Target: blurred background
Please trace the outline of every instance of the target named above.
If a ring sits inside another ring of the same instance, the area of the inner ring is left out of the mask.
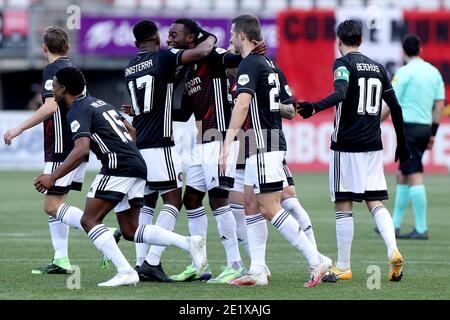
[[[162,40],[165,45],[168,28],[175,19],[182,17],[192,18],[218,38],[217,46],[227,48],[231,19],[240,14],[251,14],[259,16],[269,56],[275,59],[286,75],[297,100],[317,100],[328,94],[332,88],[332,62],[338,55],[335,44],[334,30],[337,23],[348,18],[361,20],[364,28],[364,42],[362,52],[385,65],[391,77],[402,62],[401,38],[407,33],[417,33],[423,41],[423,57],[439,69],[444,79],[448,99],[450,92],[450,0],[278,0],[101,0],[94,1],[0,0],[0,133],[21,122],[40,106],[41,72],[46,63],[42,51],[43,30],[50,25],[58,25],[68,30],[71,44],[70,59],[85,72],[91,94],[118,106],[129,101],[123,78],[123,68],[136,52],[131,28],[140,19],[152,19],[159,25]],[[327,170],[329,141],[333,125],[333,110],[306,121],[297,118],[283,125],[289,142],[288,159],[293,170]],[[42,169],[42,127],[38,126],[16,139],[11,147],[0,143],[0,170]],[[435,148],[427,154],[425,162],[430,172],[448,172],[450,165],[450,107],[446,106],[446,118],[439,130]],[[383,123],[386,169],[394,170],[395,133],[390,123]]]

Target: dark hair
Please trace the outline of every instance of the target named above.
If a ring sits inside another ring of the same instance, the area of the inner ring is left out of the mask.
[[[58,70],[55,74],[55,76],[58,82],[65,87],[66,91],[73,96],[81,94],[83,92],[86,85],[86,81],[84,76],[80,69],[73,67],[66,67]]]
[[[65,30],[59,27],[55,26],[50,26],[45,29],[44,34],[44,43],[47,47],[50,52],[54,54],[59,54],[66,55],[69,50],[69,43],[68,36]]]
[[[255,16],[249,15],[241,15],[236,17],[232,19],[232,24],[234,24],[234,31],[238,33],[243,32],[247,37],[249,41],[254,41],[252,40],[260,41],[263,39],[262,36],[261,29],[259,21]]]
[[[187,35],[193,34],[194,35],[194,39],[197,39],[199,35],[200,31],[200,28],[198,24],[194,20],[187,18],[182,18],[174,21],[175,24],[180,24],[184,25],[185,29],[186,29]]]
[[[144,42],[150,40],[156,40],[151,38],[155,38],[158,32],[158,28],[154,21],[147,20],[143,20],[134,25],[133,29],[133,33],[136,41],[138,43]]]
[[[416,56],[418,56],[420,53],[421,39],[417,36],[412,34],[408,34],[403,38],[402,45],[403,49],[407,56],[411,57]]]
[[[350,46],[357,46],[361,45],[362,39],[362,26],[361,22],[353,20],[345,20],[338,25],[336,33],[339,38],[345,45]]]

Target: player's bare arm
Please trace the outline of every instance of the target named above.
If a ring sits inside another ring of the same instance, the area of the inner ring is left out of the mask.
[[[50,174],[42,174],[34,179],[34,185],[37,191],[42,193],[54,185],[55,181],[60,178],[64,176],[71,171],[80,165],[84,161],[88,158],[90,150],[90,137],[81,137],[76,139],[74,143],[74,147],[64,162],[54,171]]]
[[[24,131],[35,126],[50,117],[57,110],[58,106],[53,97],[46,98],[44,103],[34,114],[19,125],[6,131],[4,135],[4,140],[5,144],[10,145],[12,141],[12,139],[20,135]]]
[[[232,113],[230,121],[229,127],[227,131],[224,143],[219,157],[220,170],[221,174],[225,174],[226,165],[226,161],[229,154],[229,149],[231,144],[244,123],[248,113],[250,103],[252,98],[251,94],[245,92],[241,92],[238,96],[234,107]]]
[[[327,109],[333,107],[345,99],[348,87],[348,82],[344,80],[338,80],[334,82],[334,92],[325,98],[317,102],[299,102],[297,105],[297,112],[305,119],[309,118],[316,113]]]
[[[435,137],[441,120],[442,113],[445,107],[444,100],[436,100],[434,103],[432,115],[432,119],[431,134],[430,140],[428,144],[427,149],[431,150],[433,146],[435,141]]]
[[[209,55],[213,49],[214,43],[215,45],[216,40],[215,36],[210,35],[207,39],[196,46],[195,48],[186,50],[183,53],[181,58],[181,62],[182,64],[186,64],[203,59]]]

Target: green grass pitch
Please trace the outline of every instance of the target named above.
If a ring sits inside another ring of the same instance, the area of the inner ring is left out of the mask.
[[[67,276],[55,275],[31,275],[31,269],[47,264],[53,255],[46,217],[42,210],[42,196],[33,189],[32,181],[37,172],[0,172],[0,299],[191,299],[195,300],[212,299],[228,300],[235,299],[251,300],[262,299],[302,300],[307,299],[325,300],[342,299],[450,299],[450,265],[450,175],[426,176],[429,207],[428,217],[430,241],[398,240],[398,246],[406,261],[403,280],[399,283],[390,283],[387,278],[388,270],[385,246],[381,238],[373,232],[374,222],[363,203],[354,206],[355,234],[352,250],[352,265],[353,277],[351,281],[332,284],[324,283],[317,287],[308,289],[302,287],[307,278],[307,265],[305,260],[270,224],[266,258],[274,278],[267,287],[237,287],[194,282],[173,284],[141,283],[136,287],[100,288],[96,284],[112,277],[115,271],[113,267],[102,271],[100,267],[100,254],[89,240],[86,234],[74,229],[70,231],[69,253],[72,264],[79,266],[81,271],[81,288],[71,290],[66,287]],[[320,251],[336,260],[337,256],[334,211],[329,198],[327,174],[296,174],[295,181],[300,201],[310,214]],[[209,215],[208,245],[208,257],[214,275],[218,274],[225,260],[225,254],[217,234],[215,222]],[[163,256],[162,263],[168,275],[181,272],[190,261],[187,254],[176,248],[168,248]],[[72,192],[67,202],[82,208],[87,188],[95,174],[88,174],[82,193]],[[372,273],[367,273],[368,267],[377,265],[381,271],[380,289],[368,290],[367,283]],[[122,240],[119,245],[131,263],[134,264],[134,244]],[[387,176],[391,198],[385,205],[392,211],[395,187],[394,176]],[[187,221],[183,210],[176,226],[176,232],[187,234]],[[404,219],[402,231],[409,231],[414,224],[410,207]],[[110,214],[105,221],[108,226],[117,226],[114,214]],[[250,260],[242,253],[247,266]]]

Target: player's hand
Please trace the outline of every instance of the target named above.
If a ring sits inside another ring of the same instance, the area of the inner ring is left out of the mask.
[[[296,106],[297,112],[302,118],[306,119],[310,117],[315,114],[315,107],[314,103],[308,102],[298,102]]]
[[[39,192],[43,193],[51,187],[53,186],[56,180],[52,174],[42,174],[40,175],[34,179],[34,183],[35,189]]]
[[[23,132],[23,130],[19,128],[14,128],[7,130],[5,134],[4,135],[4,142],[6,145],[10,145],[12,141],[12,139],[18,136],[19,135]]]
[[[395,153],[395,162],[399,161],[400,159],[400,163],[402,163],[410,160],[412,157],[410,150],[407,144],[406,143],[404,144],[397,145],[397,147]]]
[[[225,144],[222,147],[219,157],[219,171],[220,175],[225,175],[227,164],[227,160],[229,153],[229,146]]]
[[[255,46],[251,52],[256,54],[265,55],[267,51],[267,48],[264,42],[263,41],[259,41],[253,40],[252,42]]]
[[[427,149],[430,150],[433,148],[435,141],[435,137],[433,136],[431,136],[427,146]]]
[[[121,107],[121,111],[130,116],[134,116],[134,114],[133,107],[130,105],[123,104]]]

